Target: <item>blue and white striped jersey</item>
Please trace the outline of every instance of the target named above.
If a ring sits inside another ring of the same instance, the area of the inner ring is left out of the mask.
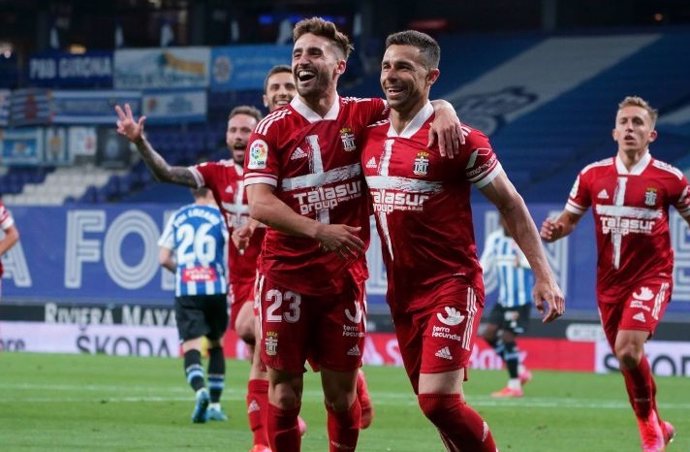
[[[214,206],[190,204],[177,210],[170,218],[158,242],[159,246],[173,250],[177,266],[175,277],[175,296],[215,295],[227,293],[226,244],[228,240],[227,228],[220,210]]]
[[[499,228],[487,237],[480,261],[484,272],[485,289],[487,294],[491,292],[498,286],[498,303],[504,307],[508,308],[531,304],[531,293],[534,283],[534,276],[528,261],[513,238],[505,235],[503,229]]]

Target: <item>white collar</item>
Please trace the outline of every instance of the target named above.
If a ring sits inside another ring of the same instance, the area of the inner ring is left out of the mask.
[[[340,107],[339,97],[336,92],[334,103],[324,117],[322,117],[314,111],[303,101],[299,95],[293,98],[290,104],[295,110],[309,122],[312,123],[324,120],[333,120],[337,119],[339,113]]]
[[[389,137],[411,138],[415,134],[416,134],[423,125],[434,113],[434,108],[428,100],[425,105],[421,108],[415,116],[407,125],[400,134],[397,133],[391,122],[387,135]]]
[[[644,170],[652,159],[651,155],[648,149],[644,156],[628,171],[625,165],[619,155],[617,153],[615,161],[616,165],[617,173],[623,175],[627,174],[630,175],[640,175]]]

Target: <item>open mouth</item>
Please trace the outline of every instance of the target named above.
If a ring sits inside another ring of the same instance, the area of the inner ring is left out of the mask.
[[[306,82],[311,80],[315,78],[316,77],[316,73],[314,71],[302,69],[302,70],[297,71],[296,76],[297,74],[297,79],[301,82]]]

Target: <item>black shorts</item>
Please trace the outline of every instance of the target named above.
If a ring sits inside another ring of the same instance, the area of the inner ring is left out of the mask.
[[[227,328],[229,319],[226,294],[221,294],[217,295],[185,296],[175,297],[175,314],[178,332],[182,342],[204,336],[211,340],[216,340],[222,337]]]
[[[488,322],[492,324],[497,325],[499,329],[510,331],[517,335],[523,334],[527,331],[529,323],[531,308],[531,304],[506,308],[501,305],[496,303],[490,312],[488,318]]]

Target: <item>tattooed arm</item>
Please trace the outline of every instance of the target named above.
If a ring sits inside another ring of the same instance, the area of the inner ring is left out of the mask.
[[[170,166],[164,158],[153,148],[144,135],[144,123],[147,117],[143,116],[136,121],[133,115],[131,108],[129,104],[125,104],[124,109],[117,105],[114,107],[118,116],[117,127],[117,131],[131,142],[135,144],[136,148],[143,160],[154,176],[159,181],[196,188],[197,183],[189,169],[181,166]]]

